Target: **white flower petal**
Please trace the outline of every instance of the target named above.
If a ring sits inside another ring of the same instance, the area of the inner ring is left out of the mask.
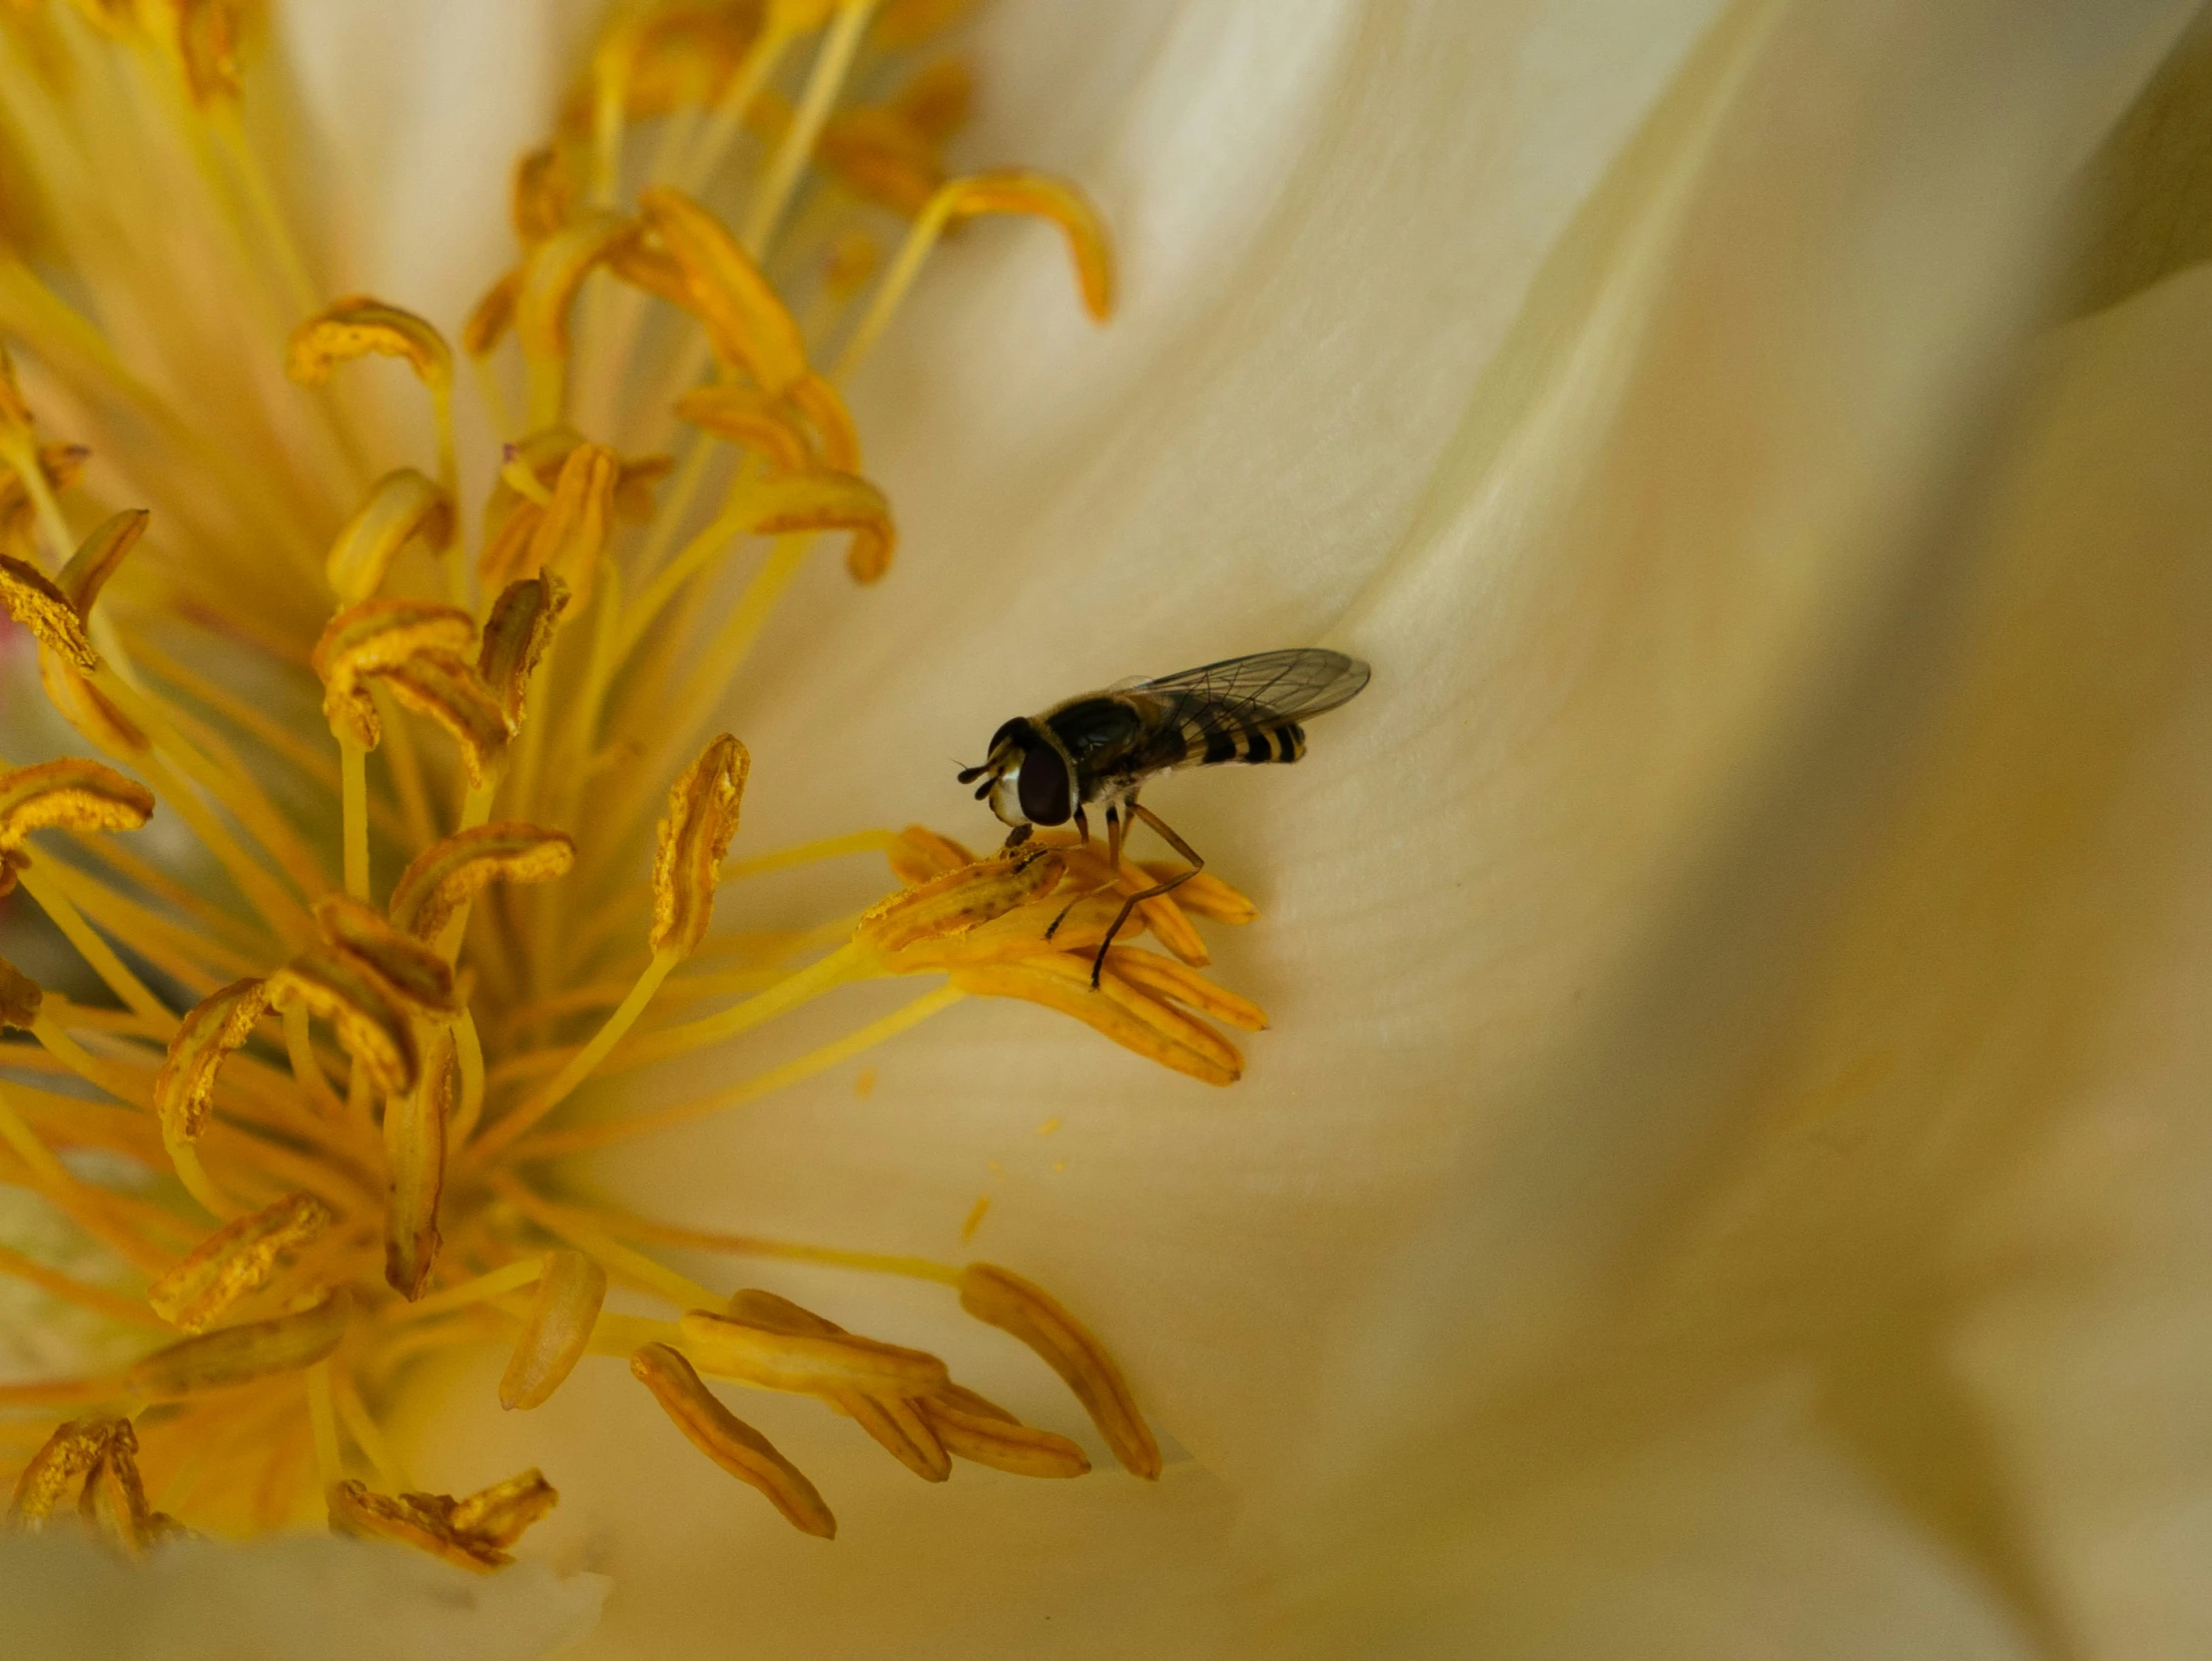
[[[533,1661],[588,1633],[607,1587],[596,1575],[559,1578],[534,1565],[519,1565],[496,1576],[477,1576],[399,1547],[334,1538],[279,1538],[244,1547],[205,1541],[179,1541],[134,1564],[80,1535],[0,1539],[0,1607],[5,1609],[9,1653],[46,1661]]]

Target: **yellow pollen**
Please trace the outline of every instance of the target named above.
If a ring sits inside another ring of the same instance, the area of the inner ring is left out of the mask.
[[[968,258],[946,232],[991,215],[1046,218],[1065,239],[1089,313],[1110,313],[1114,274],[1105,222],[1075,184],[1020,170],[962,171],[971,67],[927,54],[958,0],[772,0],[753,6],[616,9],[549,140],[513,172],[511,253],[456,337],[496,435],[462,493],[453,346],[424,316],[318,276],[315,253],[343,241],[288,217],[291,99],[255,8],[235,0],[19,1],[0,30],[1,166],[31,181],[58,234],[0,254],[0,601],[36,640],[38,680],[78,741],[0,772],[0,890],[45,914],[76,959],[33,978],[0,961],[0,1171],[108,1261],[99,1274],[0,1242],[0,1270],[116,1338],[105,1364],[0,1387],[16,1529],[75,1516],[133,1553],[191,1529],[232,1537],[305,1522],[402,1543],[473,1571],[496,1570],[559,1496],[536,1469],[464,1496],[413,1487],[386,1426],[425,1359],[465,1348],[500,1358],[503,1407],[537,1409],[579,1369],[625,1362],[643,1387],[625,1431],[657,1435],[653,1410],[799,1530],[831,1539],[837,1518],[803,1468],[824,1438],[861,1434],[923,1481],[950,1481],[964,1461],[1043,1480],[1085,1475],[1099,1446],[1145,1479],[1161,1464],[1134,1390],[1104,1340],[1051,1292],[1007,1268],[692,1227],[581,1201],[569,1189],[584,1155],[700,1122],[854,1062],[977,995],[1029,1001],[1191,1080],[1232,1083],[1264,1014],[1208,977],[1201,924],[1249,924],[1255,908],[1210,871],[1140,905],[1091,986],[1091,960],[1123,899],[1175,873],[1055,832],[983,857],[937,830],[829,826],[788,847],[746,845],[745,793],[806,788],[721,727],[809,559],[841,552],[855,609],[948,574],[909,553],[840,387],[897,318],[926,258]],[[995,1326],[1065,1380],[1075,1399],[1033,1426],[956,1380],[926,1330],[865,1334],[742,1279],[801,1266],[921,1282],[950,1324]],[[881,856],[876,901],[789,920],[759,888],[855,856]],[[811,1397],[827,1410],[779,1450],[723,1403],[732,1386]],[[398,408],[369,419],[367,357],[404,365]],[[118,83],[159,92],[119,124],[97,101]],[[853,986],[918,976],[904,1003],[866,1008]],[[706,1058],[712,1087],[674,1086],[661,1064]],[[827,1033],[787,1041],[810,1004]],[[672,1252],[726,1263],[694,1280]]]

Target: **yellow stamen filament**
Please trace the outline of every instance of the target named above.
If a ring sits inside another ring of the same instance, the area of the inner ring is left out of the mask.
[[[795,119],[771,159],[766,174],[759,183],[743,235],[744,248],[757,258],[768,246],[794,188],[849,71],[878,0],[841,0],[835,21],[822,44]]]
[[[652,1342],[634,1352],[630,1368],[692,1444],[727,1471],[760,1490],[794,1528],[827,1539],[836,1536],[836,1520],[814,1485],[761,1435],[731,1413],[706,1387],[684,1354],[666,1344]]]
[[[532,1409],[551,1397],[584,1353],[601,1309],[607,1284],[605,1269],[579,1250],[559,1249],[548,1253],[532,1305],[500,1383],[499,1399],[506,1409]]]

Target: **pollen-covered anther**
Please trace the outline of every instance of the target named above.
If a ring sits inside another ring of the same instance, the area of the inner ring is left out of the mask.
[[[659,823],[652,883],[654,915],[650,944],[654,952],[687,956],[701,944],[712,921],[713,900],[722,861],[738,828],[750,762],[749,751],[731,734],[718,735],[671,787],[668,813]]]
[[[404,359],[431,392],[442,395],[451,384],[451,354],[440,333],[422,318],[363,294],[343,295],[297,328],[289,345],[285,370],[292,381],[309,387],[324,386],[337,366],[371,354]]]
[[[761,1491],[794,1528],[826,1539],[836,1536],[836,1520],[814,1485],[764,1437],[729,1411],[708,1389],[685,1354],[667,1344],[650,1343],[631,1354],[630,1371],[649,1389],[672,1421],[693,1444],[725,1470]]]
[[[1103,1344],[1061,1303],[1041,1287],[1003,1267],[981,1262],[968,1264],[959,1281],[962,1306],[974,1317],[1011,1333],[1047,1361],[1075,1393],[1124,1469],[1146,1480],[1156,1479],[1162,1466],[1157,1446],[1135,1403],[1124,1376]]]
[[[786,404],[757,391],[725,382],[692,389],[679,399],[674,409],[678,417],[732,444],[760,455],[775,473],[803,471],[815,463],[813,436]]]
[[[1120,1046],[1179,1073],[1216,1086],[1227,1086],[1242,1076],[1242,1055],[1213,1029],[1162,998],[1120,976],[1108,962],[1095,989],[1091,983],[1092,963],[1089,953],[1052,952],[1001,958],[942,951],[917,959],[912,967],[945,968],[952,987],[978,995],[1018,998],[1070,1015]]]
[[[326,687],[324,710],[334,733],[364,750],[375,749],[381,737],[380,721],[373,700],[362,683],[365,676],[395,667],[418,653],[459,659],[476,645],[476,627],[468,613],[454,606],[410,599],[372,598],[341,609],[324,629],[310,661]]]
[[[331,1023],[342,1048],[362,1067],[374,1088],[389,1094],[411,1090],[419,1074],[419,1056],[410,1024],[387,983],[354,956],[328,948],[314,948],[293,959],[268,977],[271,1002],[281,1010],[299,1004],[311,1015]]]
[[[15,1485],[8,1513],[9,1527],[22,1532],[41,1532],[75,1484],[81,1483],[96,1469],[118,1429],[129,1430],[128,1420],[110,1417],[90,1417],[63,1422],[28,1460]]]
[[[888,955],[959,936],[1051,894],[1063,877],[1066,859],[1056,850],[1020,846],[931,877],[884,900],[863,915],[856,929],[857,940]]]
[[[28,560],[33,551],[37,506],[22,477],[11,468],[0,467],[0,550]],[[76,483],[92,453],[87,446],[71,443],[48,443],[36,448],[36,464],[49,493],[57,494]]]
[[[154,1351],[127,1368],[122,1380],[127,1393],[149,1400],[170,1400],[275,1374],[303,1370],[331,1354],[343,1337],[351,1308],[350,1294],[341,1287],[301,1312],[209,1331]]]
[[[89,674],[98,668],[101,661],[77,608],[65,591],[33,563],[10,554],[0,554],[0,607],[34,636],[42,648],[63,658],[74,670]]]
[[[516,1542],[529,1526],[553,1509],[559,1495],[534,1467],[476,1494],[457,1499],[446,1495],[409,1492],[394,1497],[375,1492],[355,1478],[334,1483],[327,1497],[333,1532],[385,1539],[412,1547],[468,1570],[487,1573],[514,1560],[503,1548]]]
[[[887,861],[894,875],[906,884],[920,884],[976,863],[978,857],[964,845],[920,825],[910,825],[891,840],[885,849]]]
[[[396,927],[375,907],[347,895],[334,893],[323,896],[315,904],[314,915],[325,940],[334,951],[356,961],[378,980],[386,992],[412,1014],[434,1023],[449,1021],[459,1013],[453,970],[443,957],[413,935]]]
[[[393,889],[386,913],[394,926],[420,941],[434,941],[452,917],[494,881],[533,883],[550,881],[568,872],[574,861],[574,843],[565,833],[518,822],[504,821],[471,828],[432,845],[410,863]]]
[[[459,658],[430,653],[418,653],[390,666],[370,673],[403,706],[442,727],[459,749],[470,786],[479,789],[495,782],[504,771],[511,731],[502,702],[471,664]]]
[[[1092,1465],[1080,1445],[1054,1432],[1025,1424],[1013,1414],[971,1390],[955,1384],[935,1395],[919,1398],[915,1404],[945,1448],[953,1455],[1016,1475],[1044,1478],[1070,1478],[1088,1473]]]
[[[131,1553],[185,1531],[174,1519],[154,1510],[149,1502],[137,1460],[138,1446],[136,1431],[128,1420],[116,1419],[91,1469],[85,1475],[78,1505],[79,1519],[90,1527],[103,1528]]]
[[[575,1249],[559,1248],[548,1253],[523,1327],[500,1381],[498,1393],[502,1408],[531,1409],[549,1399],[585,1352],[604,1301],[607,1279],[604,1269],[593,1259]]]
[[[611,534],[616,499],[624,466],[614,451],[600,444],[579,441],[564,453],[552,483],[549,501],[541,507],[512,494],[513,506],[486,538],[478,573],[486,587],[502,587],[518,580],[549,573],[568,585],[579,608],[587,604],[598,563]]]
[[[855,1389],[865,1394],[924,1395],[940,1389],[949,1381],[944,1361],[932,1354],[846,1333],[811,1333],[782,1330],[711,1311],[689,1309],[678,1320],[684,1351],[702,1371],[773,1389],[820,1395]]]
[[[918,1475],[931,1482],[947,1480],[952,1469],[948,1452],[922,1411],[920,1400],[896,1390],[874,1393],[846,1386],[824,1391],[821,1398],[860,1425],[877,1442]],[[835,1338],[848,1335],[843,1327],[776,1294],[749,1287],[731,1295],[727,1310],[732,1319],[770,1331],[794,1335]]]
[[[157,1314],[187,1332],[198,1333],[210,1325],[240,1298],[266,1284],[286,1254],[315,1240],[335,1219],[330,1209],[312,1195],[296,1191],[261,1210],[227,1223],[147,1288],[147,1301]]]
[[[57,611],[48,613],[60,636],[51,640],[41,631],[39,659],[41,681],[54,705],[74,727],[110,752],[139,753],[150,747],[146,734],[89,678],[98,661],[84,661],[92,651],[88,630],[94,604],[104,586],[145,533],[152,515],[143,510],[124,510],[108,517],[85,538],[50,586],[66,598],[83,626],[74,626]]]
[[[668,187],[650,187],[639,194],[642,221],[682,275],[687,307],[700,322],[720,363],[743,371],[763,392],[782,398],[809,372],[803,334],[774,288],[723,225],[698,203]]]
[[[270,985],[260,978],[246,978],[225,986],[188,1011],[171,1040],[153,1086],[153,1103],[167,1141],[193,1143],[203,1134],[212,1111],[214,1086],[224,1059],[247,1044],[270,1002]]]
[[[386,1101],[381,1128],[388,1176],[385,1216],[385,1283],[411,1301],[423,1294],[441,1243],[437,1219],[446,1162],[445,1127],[453,1106],[454,1046],[450,1033],[440,1030],[429,1039],[421,1071],[413,1089]]]
[[[451,544],[454,528],[452,501],[438,484],[414,468],[403,467],[383,475],[371,489],[366,501],[335,539],[324,567],[330,586],[344,604],[355,604],[374,596],[395,557],[409,541],[419,540],[431,554],[443,553]]]
[[[56,826],[78,831],[117,831],[141,828],[154,813],[155,797],[143,786],[100,763],[71,756],[0,773],[0,853],[18,850],[33,831]]]
[[[876,486],[858,475],[825,469],[777,474],[746,484],[741,498],[749,529],[763,535],[844,530],[852,533],[847,555],[847,570],[857,583],[872,584],[887,572],[897,545],[897,536],[888,501]]]
[[[542,575],[509,584],[498,596],[485,623],[477,663],[477,674],[499,700],[510,733],[520,731],[531,676],[550,641],[569,598],[567,586],[558,576]]]
[[[1025,170],[1004,170],[971,175],[949,182],[940,197],[948,225],[983,216],[1011,215],[1045,217],[1060,227],[1067,241],[1088,312],[1100,323],[1109,319],[1114,306],[1114,274],[1110,243],[1099,213],[1084,194],[1062,178]]]
[[[44,999],[44,989],[5,960],[0,958],[0,1029],[30,1030],[38,1020]]]

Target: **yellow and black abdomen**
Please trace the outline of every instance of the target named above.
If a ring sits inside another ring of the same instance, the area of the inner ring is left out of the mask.
[[[1305,733],[1298,723],[1273,717],[1262,711],[1215,702],[1189,702],[1176,715],[1173,731],[1181,753],[1171,765],[1181,767],[1229,764],[1287,763],[1298,760],[1305,752]]]

